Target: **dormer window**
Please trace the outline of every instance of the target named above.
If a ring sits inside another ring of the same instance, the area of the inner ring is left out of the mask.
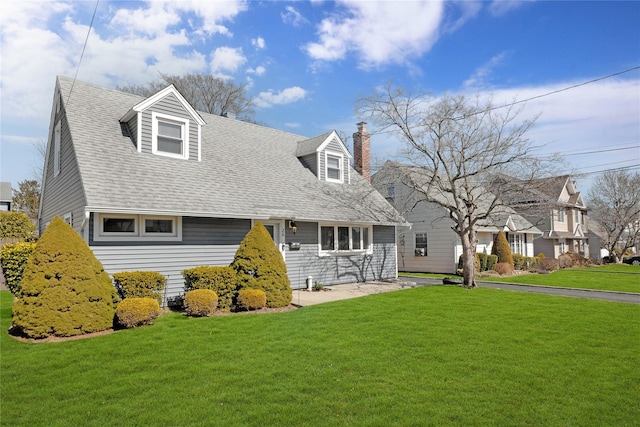
[[[188,159],[189,155],[188,150],[189,145],[188,138],[189,120],[154,112],[152,115],[152,152],[155,154],[183,159]]]
[[[343,163],[343,157],[341,154],[333,153],[326,153],[326,177],[327,181],[332,182],[336,182],[343,183],[343,171],[342,167]]]

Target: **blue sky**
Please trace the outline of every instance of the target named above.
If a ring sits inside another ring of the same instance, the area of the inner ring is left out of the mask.
[[[16,187],[19,181],[33,178],[41,159],[33,144],[47,139],[55,75],[64,75],[107,87],[147,83],[161,74],[208,73],[246,84],[256,106],[256,120],[268,126],[311,137],[333,129],[350,136],[361,119],[354,114],[355,100],[390,80],[405,87],[431,92],[435,96],[450,94],[492,96],[496,104],[530,98],[631,69],[620,75],[527,102],[521,118],[541,115],[529,136],[535,144],[545,144],[544,151],[565,153],[569,171],[592,174],[578,176],[578,189],[587,191],[597,171],[617,167],[640,166],[640,54],[640,1],[540,2],[405,1],[393,2],[357,1],[220,1],[129,2],[100,0],[81,63],[80,58],[97,2],[16,1],[4,4],[0,22],[1,37],[0,64],[0,178]],[[372,156],[377,163],[396,155],[404,146],[387,134],[372,135]]]

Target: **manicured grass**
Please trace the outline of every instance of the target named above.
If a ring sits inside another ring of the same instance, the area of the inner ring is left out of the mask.
[[[594,267],[575,268],[563,270],[555,271],[549,274],[527,274],[515,276],[495,278],[479,279],[481,280],[541,285],[603,290],[626,292],[635,292],[640,293],[640,266],[635,266],[623,264],[621,265],[609,265]]]
[[[41,344],[20,343],[2,332],[0,336],[1,424],[17,426],[94,426],[325,425],[383,426],[392,425],[516,425],[611,426],[636,425],[640,417],[640,311],[636,305],[486,289],[466,290],[459,287],[423,287],[308,307],[283,313],[191,319],[172,312],[159,317],[154,325],[83,340]],[[1,291],[1,331],[9,329],[11,295]]]

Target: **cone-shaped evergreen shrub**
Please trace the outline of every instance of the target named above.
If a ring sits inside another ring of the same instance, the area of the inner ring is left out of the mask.
[[[19,332],[31,338],[44,338],[48,336],[71,336],[106,330],[113,326],[115,290],[110,278],[81,236],[60,218],[56,216],[43,234],[26,266],[21,284],[21,289],[13,303],[13,326]]]
[[[492,249],[492,254],[498,256],[498,263],[509,263],[513,269],[514,263],[510,247],[505,234],[503,231],[499,231],[494,241]]]
[[[232,265],[237,275],[238,289],[262,289],[266,295],[266,305],[271,308],[288,306],[292,299],[292,292],[284,261],[270,234],[261,222],[257,222],[242,241],[235,255]]]

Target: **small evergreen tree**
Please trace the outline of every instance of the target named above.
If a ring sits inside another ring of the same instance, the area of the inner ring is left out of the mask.
[[[261,222],[257,222],[242,241],[235,255],[232,266],[236,272],[238,283],[238,290],[245,289],[262,289],[266,295],[266,304],[268,308],[289,306],[292,299],[292,292],[284,260],[269,233]]]
[[[21,288],[13,304],[13,325],[17,332],[32,338],[45,338],[49,336],[71,336],[100,331],[111,328],[113,324],[115,291],[110,278],[81,236],[60,218],[56,216],[43,234],[27,264],[21,284]]]
[[[514,263],[510,247],[505,234],[503,231],[499,231],[494,241],[492,249],[492,255],[496,255],[498,258],[498,263],[506,263],[510,264],[513,270]]]

